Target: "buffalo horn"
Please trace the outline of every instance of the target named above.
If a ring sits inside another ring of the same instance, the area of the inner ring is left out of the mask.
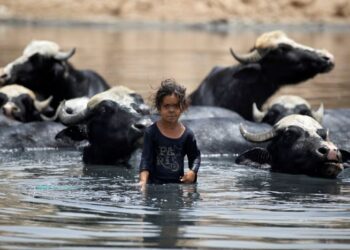
[[[53,57],[57,60],[62,60],[64,61],[69,59],[69,58],[73,56],[76,50],[77,49],[73,48],[70,51],[66,52],[57,52],[57,54]]]
[[[312,110],[312,114],[315,120],[316,120],[320,123],[322,123],[324,112],[324,108],[323,103],[321,103],[318,109],[319,110],[313,111]]]
[[[255,122],[261,122],[266,114],[267,113],[266,111],[264,112],[259,110],[257,107],[256,103],[254,101],[253,106],[253,118]]]
[[[261,50],[255,49],[249,53],[247,54],[239,55],[237,54],[230,48],[231,55],[239,62],[243,64],[254,63],[258,62],[259,61],[267,54],[268,50]]]
[[[58,116],[61,111],[62,107],[64,103],[64,102],[63,100],[57,108],[55,113],[52,117],[48,117],[43,114],[40,114],[40,118],[41,117],[43,121],[52,121],[56,120]]]
[[[37,111],[38,110],[40,112],[42,112],[44,110],[49,106],[51,101],[52,101],[53,97],[54,96],[51,96],[45,100],[42,101],[34,100],[34,105]]]
[[[66,110],[65,105],[65,101],[63,101],[62,107],[59,113],[59,117],[60,121],[61,122],[66,125],[70,125],[79,123],[82,121],[87,117],[88,113],[88,108],[86,108],[77,113],[69,114]]]
[[[239,128],[242,135],[246,140],[253,142],[264,142],[269,140],[276,136],[277,133],[276,132],[273,128],[269,131],[261,133],[251,133],[246,130],[243,126],[243,124],[240,124]]]

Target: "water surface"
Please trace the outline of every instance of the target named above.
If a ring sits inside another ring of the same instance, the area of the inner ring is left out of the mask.
[[[22,151],[0,151],[0,244],[2,249],[82,249],[125,248],[129,249],[144,248],[227,249],[350,249],[350,170],[346,170],[336,180],[330,180],[269,172],[265,170],[235,165],[233,157],[215,156],[204,156],[197,185],[169,185],[149,186],[144,194],[137,188],[139,153],[132,159],[129,166],[83,166],[80,151],[49,150],[41,151],[29,150]],[[247,52],[259,34],[253,31],[218,33],[191,31],[89,29],[85,28],[21,27],[0,26],[0,65],[4,65],[20,55],[26,44],[33,39],[46,39],[55,41],[65,49],[76,47],[78,51],[71,61],[78,68],[91,68],[103,75],[111,85],[122,84],[133,88],[147,98],[160,81],[167,77],[174,77],[191,91],[195,88],[214,65],[230,65],[234,62],[227,49],[232,46],[238,52]],[[333,31],[321,32],[288,31],[290,37],[309,46],[327,49],[335,55],[337,67],[331,72],[317,77],[297,86],[283,88],[280,93],[299,94],[316,106],[322,101],[327,108],[350,107],[349,68],[348,62],[349,55],[350,33]]]

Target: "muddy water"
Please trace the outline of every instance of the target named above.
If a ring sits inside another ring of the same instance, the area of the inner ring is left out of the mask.
[[[346,169],[336,181],[268,172],[263,170],[235,165],[230,157],[204,156],[197,185],[173,185],[151,186],[142,194],[137,187],[137,167],[139,154],[131,160],[131,167],[121,166],[84,166],[81,161],[81,153],[76,151],[0,151],[0,246],[4,249],[88,249],[122,248],[133,249],[139,248],[232,249],[350,249],[350,171]],[[214,65],[231,65],[233,61],[228,52],[229,47],[245,52],[250,48],[258,34],[250,31],[224,34],[188,31],[124,30],[77,28],[42,28],[0,26],[0,66],[5,64],[20,55],[25,45],[32,39],[47,39],[55,41],[65,48],[77,47],[77,52],[72,61],[77,68],[92,68],[102,74],[110,84],[123,84],[135,89],[147,98],[163,78],[173,77],[188,87],[191,92]],[[347,61],[350,51],[347,47],[350,41],[350,34],[342,32],[295,32],[287,33],[294,39],[314,47],[327,49],[336,56],[336,68],[328,74],[321,75],[301,85],[284,88],[281,92],[301,95],[316,105],[322,100],[327,108],[350,107],[349,68]]]

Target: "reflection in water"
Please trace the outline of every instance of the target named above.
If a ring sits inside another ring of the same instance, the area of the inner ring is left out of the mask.
[[[181,209],[191,209],[195,203],[200,197],[195,184],[191,185],[179,184],[169,184],[165,185],[148,185],[143,197],[143,201],[145,206],[157,211],[157,214],[145,214],[143,218],[143,222],[146,225],[150,225],[155,226],[158,232],[155,236],[143,238],[145,246],[152,246],[162,248],[170,248],[179,246],[178,240],[184,237],[180,229],[186,226],[194,225],[194,222],[190,220],[185,220],[181,214]]]
[[[342,182],[337,179],[328,179],[316,178],[303,175],[297,175],[269,172],[267,176],[266,173],[260,174],[248,175],[243,178],[237,179],[236,186],[243,190],[249,190],[252,192],[264,192],[270,194],[271,200],[287,202],[292,201],[301,201],[305,203],[311,202],[312,203],[315,198],[323,196],[322,202],[331,202],[326,198],[330,195],[337,195],[341,193]]]

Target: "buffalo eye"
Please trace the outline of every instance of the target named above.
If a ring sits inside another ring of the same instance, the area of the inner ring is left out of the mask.
[[[306,115],[311,116],[311,112],[307,109],[303,109],[299,111],[299,114],[304,115]]]
[[[304,104],[300,104],[296,106],[294,110],[294,111],[296,114],[305,115],[312,117],[312,114],[310,108],[308,107]]]
[[[291,45],[287,44],[281,44],[277,47],[283,52],[287,52],[290,51],[293,47]]]
[[[270,111],[269,109],[267,116],[271,117],[275,117],[280,115],[280,111],[275,109],[271,109]]]
[[[264,122],[268,123],[272,125],[276,123],[279,119],[281,112],[281,111],[276,108],[273,108],[269,110],[263,119],[263,123]]]
[[[324,140],[327,140],[328,136],[328,130],[324,129],[318,129],[316,133]]]
[[[143,104],[140,104],[132,103],[131,106],[136,112],[142,115],[149,115],[150,113],[149,107],[147,105],[142,103]]]
[[[286,128],[282,134],[283,135],[283,139],[288,142],[293,141],[297,139],[303,134],[303,130],[300,128],[295,126],[291,126],[287,128]]]

